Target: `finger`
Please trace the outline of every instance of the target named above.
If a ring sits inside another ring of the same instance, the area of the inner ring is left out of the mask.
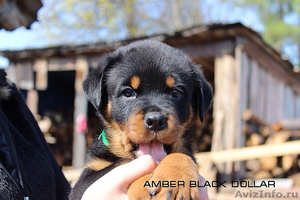
[[[106,174],[101,178],[91,185],[85,192],[82,199],[83,200],[99,199],[100,195],[102,199],[108,199],[107,194],[111,194],[107,191],[111,190],[112,192],[113,190],[115,195],[126,195],[128,187],[133,181],[142,176],[154,170],[157,165],[156,161],[149,155],[144,155],[130,162],[120,166],[114,169],[110,172]],[[106,191],[106,193],[99,193],[99,187]]]
[[[206,187],[200,187],[199,189],[200,199],[203,200],[209,200],[208,196],[207,189]],[[199,174],[200,181],[200,185],[204,185],[206,181],[205,178],[200,175]]]
[[[140,177],[153,171],[157,165],[156,161],[149,155],[144,155],[130,162],[120,166],[114,169],[111,174],[112,174],[117,177],[115,177],[116,182],[123,185],[124,187],[128,187],[132,182]]]

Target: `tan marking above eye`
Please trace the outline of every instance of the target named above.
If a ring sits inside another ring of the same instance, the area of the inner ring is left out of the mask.
[[[172,77],[168,76],[166,79],[166,85],[171,88],[175,85],[175,79]]]
[[[131,86],[133,89],[137,89],[139,87],[140,83],[140,78],[137,76],[133,76],[131,79]]]

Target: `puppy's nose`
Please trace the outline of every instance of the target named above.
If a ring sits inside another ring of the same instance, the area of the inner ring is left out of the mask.
[[[163,114],[156,112],[150,112],[145,115],[144,122],[147,128],[150,130],[157,132],[162,130],[166,127],[167,123],[167,118]]]

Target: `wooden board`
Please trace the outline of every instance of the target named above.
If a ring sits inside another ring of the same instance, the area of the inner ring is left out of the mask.
[[[84,93],[81,85],[88,72],[89,66],[87,61],[85,57],[79,57],[76,61],[76,67],[75,86],[75,90],[74,111],[74,123],[73,144],[73,162],[72,164],[74,168],[79,168],[83,167],[85,162],[86,148],[86,137],[85,132],[78,132],[76,127],[76,123],[79,116],[87,116],[87,109],[88,103]]]
[[[187,45],[177,47],[187,54],[192,57],[207,57],[214,56],[220,54],[232,54],[234,51],[234,46],[235,44],[233,40],[222,40],[224,41],[215,42],[207,44],[203,44]]]
[[[38,90],[46,90],[48,85],[48,70],[47,68],[48,64],[46,59],[38,59],[34,61],[33,69],[36,73],[35,84],[35,88]]]
[[[30,61],[27,61],[23,62],[19,62],[17,65],[16,71],[17,77],[17,83],[16,81],[17,86],[21,89],[28,90],[32,90],[34,87],[34,80],[33,73],[32,64]]]
[[[235,149],[226,150],[217,152],[203,153],[199,153],[195,156],[197,160],[202,161],[207,159],[211,160],[214,164],[223,163],[237,161],[249,160],[253,159],[270,157],[271,156],[279,156],[295,154],[300,154],[300,141],[292,141],[279,144],[262,145],[253,147],[247,147]]]
[[[241,121],[239,116],[240,108],[240,90],[238,84],[240,77],[240,68],[238,71],[236,68],[236,62],[233,56],[228,54],[222,54],[217,57],[215,61],[215,84],[214,107],[214,111],[213,115],[214,121],[214,129],[213,138],[212,151],[217,151],[235,148],[237,144],[241,142],[240,137],[236,136],[242,132],[239,129]],[[233,163],[225,163],[217,166],[219,172],[225,176],[232,173]],[[229,176],[225,177],[221,177],[225,180],[231,181],[229,180],[232,179]]]

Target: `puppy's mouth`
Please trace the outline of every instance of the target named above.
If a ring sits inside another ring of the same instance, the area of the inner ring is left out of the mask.
[[[173,148],[173,144],[178,142],[180,137],[181,137],[181,133],[176,115],[162,113],[160,112],[147,112],[146,114],[141,111],[138,111],[130,116],[125,129],[127,134],[127,138],[131,146],[130,152],[134,155],[135,159],[144,155],[151,155],[155,160],[158,164],[167,154],[166,152],[171,152],[169,148],[175,151]],[[176,149],[180,148],[179,145]]]
[[[136,157],[140,157],[144,155],[151,155],[158,164],[167,154],[164,149],[163,143],[160,142],[156,140],[153,140],[147,143],[134,144],[133,146],[135,150],[134,152],[135,152]]]

